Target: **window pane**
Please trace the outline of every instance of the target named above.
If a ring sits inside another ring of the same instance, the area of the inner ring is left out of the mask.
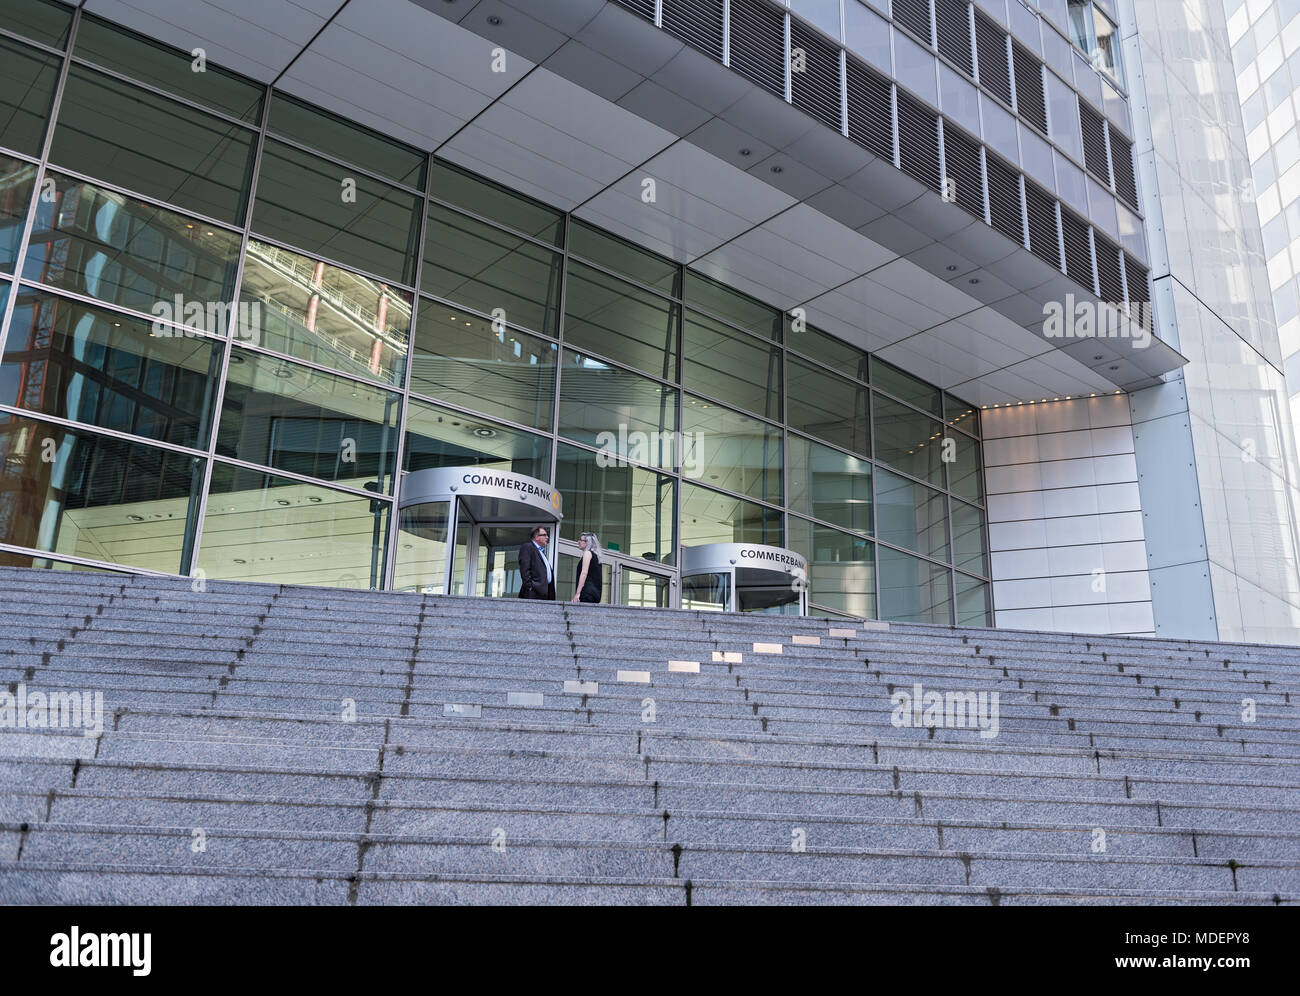
[[[678,306],[665,299],[579,263],[570,262],[566,291],[565,339],[569,344],[592,351],[666,379],[676,379],[676,334]]]
[[[38,197],[32,236],[23,268],[24,277],[111,303],[164,320],[222,334],[227,329],[240,244],[237,234],[84,182],[46,172],[55,183],[53,200]]]
[[[40,155],[58,75],[60,59],[5,38],[0,38],[0,145],[35,157]]]
[[[868,354],[832,336],[813,327],[804,325],[800,331],[791,330],[788,334],[787,344],[790,349],[794,349],[849,376],[864,382],[868,380]]]
[[[873,398],[875,433],[876,458],[906,473],[941,487],[943,483],[942,443],[943,437],[943,424],[877,394]]]
[[[491,322],[462,312],[450,312],[449,306],[422,299],[415,340],[410,390],[511,421],[549,431],[552,426],[557,347],[552,343],[507,327],[495,333]]]
[[[702,399],[684,395],[682,421],[682,473],[713,486],[775,504],[782,504],[782,431],[776,427]]]
[[[408,186],[422,189],[427,156],[423,152],[274,90],[271,100],[268,130],[336,158],[348,162]]]
[[[390,490],[396,447],[400,395],[275,358],[236,348],[232,354],[218,432],[217,454],[367,490]]]
[[[197,563],[208,578],[215,579],[348,588],[379,588],[382,584],[391,504],[257,471],[243,469],[217,462],[214,466]]]
[[[347,169],[271,140],[266,140],[253,213],[253,228],[257,233],[356,268],[410,285],[414,280],[420,213],[420,198],[364,176],[349,176]]]
[[[543,437],[413,399],[408,407],[404,470],[414,471],[432,468],[474,466],[508,470],[545,481],[550,481],[550,441]]]
[[[8,30],[56,48],[65,47],[72,16],[72,8],[50,0],[0,0],[0,23]]]
[[[561,443],[557,449],[556,486],[564,499],[563,535],[575,539],[581,531],[595,532],[606,549],[655,562],[672,563],[676,545],[673,478],[629,465],[613,465],[598,454]]]
[[[0,566],[34,569],[46,569],[59,571],[78,572],[101,574],[129,574],[129,571],[87,566],[31,554],[22,554],[0,551]]]
[[[680,268],[674,262],[578,220],[571,221],[568,248],[570,252],[667,294],[680,297]]]
[[[804,514],[860,532],[872,532],[872,496],[871,465],[866,461],[792,434],[788,437],[790,498],[789,507]]]
[[[697,307],[744,329],[780,342],[783,316],[779,311],[752,298],[688,268],[684,274],[684,300],[690,307]]]
[[[956,576],[956,625],[963,626],[987,627],[992,625],[992,617],[989,588],[988,584],[958,572]]]
[[[780,546],[785,546],[780,512],[739,498],[735,498],[684,482],[682,486],[682,546],[693,546],[710,543],[746,542]]]
[[[879,545],[881,619],[935,625],[952,625],[952,605],[950,593],[950,570],[934,565],[906,553]]]
[[[949,488],[955,494],[972,501],[983,503],[981,455],[979,443],[959,433],[952,433],[951,437],[955,440],[954,460],[948,464]]]
[[[985,533],[983,512],[977,508],[954,499],[952,503],[952,528],[955,566],[973,573],[988,576],[987,541]]]
[[[936,388],[873,356],[871,365],[873,386],[936,416],[941,415],[941,392]]]
[[[865,386],[834,375],[791,356],[787,356],[788,388],[788,425],[866,456],[872,452],[868,415],[870,391]]]
[[[250,238],[241,288],[241,299],[250,320],[245,326],[254,344],[353,375],[399,384],[404,376],[412,309],[412,294],[365,276]]]
[[[204,449],[224,350],[221,341],[193,335],[156,335],[149,322],[23,287],[16,304],[0,371],[0,402],[71,420],[192,448]]]
[[[202,458],[0,412],[0,542],[46,551],[171,573],[180,573],[187,536],[192,536],[206,460]]]
[[[0,273],[12,273],[22,239],[23,230],[34,187],[37,167],[33,164],[0,154]]]
[[[253,124],[259,123],[263,87],[210,63],[205,63],[203,72],[194,71],[194,57],[188,52],[179,51],[83,12],[77,32],[74,54],[92,62]]]
[[[781,415],[781,353],[779,349],[753,337],[733,330],[705,316],[688,311],[683,326],[683,385],[759,415],[779,420]]]
[[[618,446],[618,456],[671,470],[675,464],[674,434],[677,428],[677,391],[566,348],[562,355],[559,433],[573,440],[614,453]]]
[[[809,522],[796,516],[790,516],[790,548],[806,557],[809,565],[809,601],[817,606],[863,618],[875,618],[875,544],[856,536]]]
[[[430,205],[421,290],[512,324],[557,336],[562,257],[516,236],[435,204]],[[499,308],[505,316],[492,314]]]
[[[948,561],[947,512],[947,501],[942,493],[906,479],[877,467],[876,472],[876,497],[877,535],[881,539],[939,560]]]
[[[439,199],[458,206],[476,215],[496,222],[555,246],[562,246],[563,214],[549,206],[480,177],[468,173],[442,160],[434,158],[430,178],[430,194]]]
[[[79,170],[88,169],[104,180],[207,216],[238,224],[243,222],[255,144],[255,133],[76,64],[69,69],[49,161]]]
[[[950,424],[975,435],[979,435],[979,412],[976,406],[963,401],[950,394],[944,393],[943,398],[945,415],[947,420]]]

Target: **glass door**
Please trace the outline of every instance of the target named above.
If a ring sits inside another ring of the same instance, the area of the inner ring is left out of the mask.
[[[474,545],[467,562],[471,584],[470,593],[478,596],[497,597],[517,597],[521,586],[521,579],[518,563],[518,552],[521,546],[528,541],[531,526],[507,524],[478,525]]]
[[[675,575],[644,570],[621,562],[618,566],[618,604],[633,607],[673,608],[674,590],[676,586],[676,579]]]

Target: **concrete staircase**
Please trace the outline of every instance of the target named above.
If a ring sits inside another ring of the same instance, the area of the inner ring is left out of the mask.
[[[0,728],[0,901],[7,903],[931,903],[960,904],[1293,903],[1300,894],[1300,649],[654,610],[212,582],[196,593],[188,580],[0,569],[0,692],[102,691],[104,730]],[[998,736],[947,726],[894,726],[892,692],[998,692]]]

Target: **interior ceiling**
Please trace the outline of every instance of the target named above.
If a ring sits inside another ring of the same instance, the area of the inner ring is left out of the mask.
[[[1042,334],[1044,302],[1091,296],[1004,237],[835,132],[606,0],[84,0],[84,9],[188,51],[202,46],[211,60],[496,179],[788,310],[801,306],[812,323],[974,403],[985,405],[1149,387],[1186,360],[1156,338],[1139,351],[1132,338],[1048,340]],[[643,200],[646,179],[655,181],[653,203]]]

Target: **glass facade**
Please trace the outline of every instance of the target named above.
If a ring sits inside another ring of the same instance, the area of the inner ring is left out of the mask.
[[[395,508],[400,472],[467,464],[506,469],[552,482],[565,497],[564,537],[594,529],[610,551],[661,565],[677,565],[683,545],[743,541],[790,547],[809,559],[812,611],[933,623],[992,623],[978,412],[970,405],[724,284],[434,157],[221,69],[188,73],[188,57],[94,18],[44,2],[30,19],[9,21],[0,84],[0,309],[0,556],[4,562],[362,588],[398,587],[422,563],[440,564],[452,537],[431,518],[409,545]]]

